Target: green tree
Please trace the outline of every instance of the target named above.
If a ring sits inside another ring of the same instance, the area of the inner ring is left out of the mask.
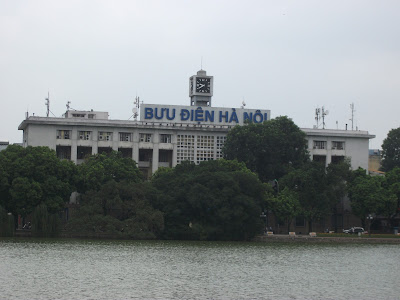
[[[164,228],[164,222],[162,213],[151,206],[150,199],[156,194],[149,183],[134,183],[126,181],[117,182],[113,180],[109,180],[97,190],[91,190],[82,195],[81,204],[77,214],[67,224],[66,229],[70,232],[77,232],[89,236],[96,236],[99,234],[108,234],[114,237],[138,239],[153,239],[160,235]]]
[[[175,167],[172,172],[164,173],[152,180],[152,184],[159,192],[159,196],[152,201],[154,206],[165,213],[165,238],[174,239],[228,240],[243,240],[250,239],[262,229],[262,223],[259,216],[265,200],[265,186],[258,180],[257,176],[247,169],[244,164],[234,161],[220,160],[216,161],[207,161],[197,165],[185,162]]]
[[[345,159],[343,162],[337,163],[333,163],[329,164],[326,170],[327,184],[327,196],[329,200],[332,214],[335,220],[334,224],[333,224],[335,232],[338,232],[338,224],[337,220],[338,210],[338,205],[344,198],[347,194],[347,183],[351,176],[351,165],[349,159]]]
[[[386,181],[385,188],[390,190],[395,196],[396,194],[397,201],[396,214],[400,214],[400,169],[399,167],[395,167],[395,168],[385,174]]]
[[[237,126],[230,130],[223,148],[224,157],[229,160],[236,159],[241,162],[244,162],[247,167],[258,175],[261,181],[265,182],[278,179],[289,172],[293,168],[299,167],[308,160],[307,142],[305,133],[286,116],[282,116],[259,124],[250,123],[243,126]]]
[[[317,162],[308,162],[301,167],[285,175],[280,182],[283,187],[287,187],[293,192],[297,193],[301,208],[299,215],[303,215],[308,222],[309,227],[309,231],[312,231],[313,222],[321,219],[330,214],[330,200],[327,191],[328,183],[324,164]]]
[[[299,203],[297,192],[292,191],[285,187],[277,196],[272,198],[271,209],[277,219],[279,223],[283,222],[287,224],[287,232],[289,232],[292,221],[298,215],[301,210],[300,201]]]
[[[1,204],[6,210],[14,215],[20,215],[25,216],[33,212],[35,208],[43,202],[51,214],[59,211],[69,199],[71,193],[74,189],[76,178],[76,168],[75,164],[69,161],[57,159],[55,151],[45,147],[28,147],[24,148],[17,145],[9,145],[6,150],[0,152],[0,194]]]
[[[366,175],[366,171],[360,168],[354,175],[349,187],[349,197],[351,202],[351,206],[353,214],[359,217],[364,227],[366,223],[366,217],[370,214],[383,215],[390,218],[390,216],[396,213],[397,203],[397,197],[390,189],[386,188],[385,178],[380,176],[374,176]]]
[[[400,167],[400,128],[390,130],[386,138],[383,142],[382,147],[382,164],[381,171],[387,172],[391,170],[396,167]]]
[[[89,190],[98,190],[106,183],[111,180],[118,182],[125,181],[133,183],[142,182],[142,175],[140,171],[136,166],[136,162],[129,158],[124,158],[120,152],[113,151],[109,154],[104,153],[93,155],[86,158],[85,162],[79,165],[78,168],[79,177],[78,192],[83,193]]]

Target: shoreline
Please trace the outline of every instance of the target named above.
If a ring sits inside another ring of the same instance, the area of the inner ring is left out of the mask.
[[[259,235],[250,240],[251,242],[274,243],[294,243],[298,242],[309,243],[336,243],[340,244],[347,243],[390,244],[400,244],[400,238],[394,237],[381,237],[377,238],[364,236],[365,237],[354,236],[338,237],[339,236],[332,237],[326,236],[320,237],[316,236],[312,237],[309,235],[301,235],[291,236],[284,234],[275,234],[270,236],[264,235]],[[131,239],[109,234],[101,234],[91,235],[80,233],[74,233],[60,232],[62,233],[55,238],[76,239],[85,239],[108,240],[131,240]],[[17,238],[32,238],[31,231],[23,230],[16,230],[14,236]],[[150,239],[153,240],[163,240],[161,239]]]
[[[284,235],[278,234],[280,235],[265,236],[261,235],[257,236],[253,239],[256,242],[289,242],[287,243],[294,242],[301,242],[324,243],[366,243],[377,244],[382,243],[393,244],[400,244],[400,238],[394,237],[393,238],[387,237],[389,238],[382,237],[378,238],[370,237],[360,237],[356,236],[352,237],[330,237],[326,236],[322,237],[312,237],[308,235],[297,235],[293,237],[288,235]]]

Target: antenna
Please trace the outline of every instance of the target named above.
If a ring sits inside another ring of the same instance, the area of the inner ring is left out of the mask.
[[[326,111],[323,105],[322,108],[316,108],[315,111],[316,129],[317,128],[320,126],[320,122],[321,118],[322,120],[323,129],[325,129],[325,116],[329,114],[329,112],[327,109]]]
[[[323,105],[322,110],[322,115],[323,125],[323,129],[325,129],[325,116],[329,114],[329,112],[327,109],[326,111]]]
[[[48,97],[44,99],[46,100],[45,104],[47,107],[47,109],[46,116],[49,117],[49,113],[50,109],[49,111],[50,104],[49,91],[48,93]]]
[[[353,129],[354,116],[355,108],[354,103],[352,103],[350,104],[351,112],[351,120],[350,118],[352,126],[352,131]]]
[[[137,120],[137,118],[139,114],[140,103],[140,99],[137,95],[134,102],[134,108],[132,110],[134,119],[135,119],[136,122]]]
[[[315,111],[316,129],[317,128],[319,127],[319,123],[321,111],[320,108],[316,108]]]
[[[70,110],[70,106],[71,102],[69,100],[66,105],[67,109],[68,112]]]
[[[241,109],[245,109],[243,108],[247,105],[246,104],[244,100],[244,96],[243,99]]]
[[[201,55],[201,71],[202,69],[202,65],[203,57]]]

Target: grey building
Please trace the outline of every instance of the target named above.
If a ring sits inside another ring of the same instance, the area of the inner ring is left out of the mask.
[[[140,120],[127,121],[109,119],[107,112],[68,110],[62,118],[29,116],[19,125],[19,130],[23,130],[23,146],[46,146],[55,150],[59,159],[69,159],[78,164],[82,162],[86,155],[107,152],[113,150],[122,152],[123,156],[133,158],[145,175],[149,176],[160,167],[173,167],[185,160],[189,160],[197,164],[202,161],[222,158],[222,149],[228,132],[234,125],[243,125],[246,120],[259,123],[270,119],[270,110],[235,108],[220,108],[211,106],[211,101],[213,90],[213,76],[207,76],[203,69],[189,79],[190,106],[162,105],[141,105],[140,110]],[[368,170],[368,159],[369,139],[376,137],[365,131],[355,131],[323,129],[302,129],[307,135],[309,151],[313,160],[323,161],[326,165],[342,160],[346,157],[350,157],[353,170],[360,167]]]

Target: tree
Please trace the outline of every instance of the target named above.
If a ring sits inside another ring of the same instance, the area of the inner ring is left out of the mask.
[[[390,190],[395,196],[396,194],[397,202],[396,214],[400,214],[400,169],[399,167],[395,167],[395,168],[385,174],[385,178],[386,180],[385,184],[385,188]]]
[[[391,170],[396,167],[400,167],[400,128],[390,130],[386,138],[383,142],[382,147],[382,164],[381,171],[387,172]]]
[[[347,183],[351,176],[351,165],[349,159],[345,159],[343,162],[337,163],[333,163],[329,164],[326,171],[327,181],[327,196],[329,200],[331,209],[335,220],[333,225],[335,232],[338,232],[338,223],[337,219],[338,209],[338,205],[343,199],[347,193]]]
[[[129,158],[124,158],[120,152],[113,151],[109,154],[103,153],[90,156],[80,165],[78,167],[79,181],[78,188],[78,192],[83,193],[89,190],[99,190],[106,183],[111,180],[118,182],[125,181],[133,183],[142,182],[142,175],[140,171],[136,166],[136,162]]]
[[[108,234],[115,237],[139,239],[153,239],[160,235],[164,228],[164,222],[162,213],[151,206],[150,199],[154,193],[150,184],[146,183],[134,183],[126,181],[117,182],[114,180],[110,180],[102,185],[99,190],[91,190],[82,195],[81,204],[76,216],[68,222],[66,229],[70,232],[75,232],[82,233],[88,236],[95,236],[98,234]]]
[[[301,167],[285,175],[280,182],[283,187],[287,187],[293,192],[297,193],[301,208],[299,214],[305,217],[309,225],[309,231],[312,231],[313,222],[327,216],[330,212],[330,200],[327,194],[327,189],[328,183],[324,165],[318,162],[308,162]]]
[[[396,213],[397,203],[397,197],[391,190],[385,187],[385,178],[380,176],[374,176],[366,175],[365,170],[361,169],[355,172],[349,186],[349,197],[351,202],[351,206],[353,214],[359,217],[364,227],[365,225],[366,217],[370,214],[383,215],[388,217]]]
[[[154,206],[165,213],[165,238],[172,239],[228,240],[246,240],[251,238],[261,230],[263,225],[259,217],[264,201],[266,187],[259,181],[256,175],[246,168],[244,164],[236,161],[217,160],[203,162],[199,165],[185,162],[177,166],[170,172],[164,172],[152,180],[152,184],[159,192],[159,196],[153,202]]]
[[[45,204],[50,213],[55,213],[60,211],[68,200],[74,188],[76,180],[76,165],[72,162],[58,159],[55,152],[47,147],[28,147],[24,148],[17,145],[9,145],[6,150],[0,152],[0,192],[1,204],[6,210],[14,215],[22,215],[23,217],[33,212],[36,207],[41,204]]]
[[[287,231],[290,232],[290,226],[292,221],[299,213],[301,209],[300,202],[299,202],[297,193],[288,189],[289,188],[284,188],[277,196],[272,198],[272,202],[271,205],[272,211],[279,222],[285,222],[287,225]]]
[[[229,160],[236,159],[240,162],[244,162],[247,167],[258,175],[261,181],[266,182],[278,179],[289,172],[293,168],[299,167],[308,160],[307,142],[305,133],[286,116],[282,117],[283,116],[257,124],[251,123],[241,126],[237,126],[230,130],[223,148],[224,157]]]

